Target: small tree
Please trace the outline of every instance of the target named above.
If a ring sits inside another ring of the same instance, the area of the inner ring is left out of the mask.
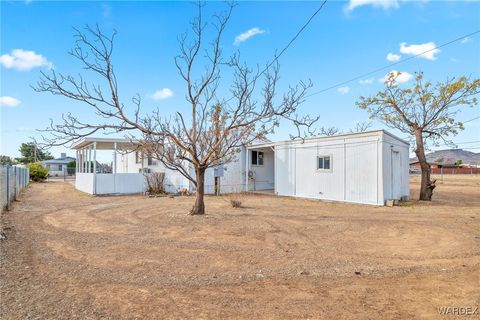
[[[75,169],[76,167],[76,160],[71,160],[73,161],[68,162],[67,167],[69,169]]]
[[[477,95],[480,89],[480,79],[472,80],[466,77],[448,79],[443,83],[434,84],[424,81],[422,72],[416,74],[414,87],[401,89],[395,79],[401,74],[398,72],[389,74],[385,83],[385,90],[379,92],[372,97],[360,97],[356,103],[361,109],[366,109],[369,113],[371,118],[377,118],[390,127],[412,136],[415,142],[415,153],[421,166],[422,173],[420,193],[420,200],[430,201],[435,187],[435,182],[430,179],[431,169],[426,158],[425,151],[427,140],[437,145],[441,141],[452,144],[448,137],[457,134],[459,130],[464,130],[463,123],[455,119],[460,107],[477,105]]]
[[[15,164],[15,162],[11,157],[3,155],[0,155],[0,165],[11,165]]]
[[[33,181],[37,182],[41,182],[47,179],[48,175],[48,169],[43,166],[40,162],[36,162],[34,163],[30,163],[26,165],[29,169],[30,179]]]
[[[55,158],[47,151],[45,151],[38,147],[36,143],[34,142],[31,142],[27,143],[22,143],[19,149],[20,152],[22,157],[15,159],[19,162],[23,164],[33,163],[38,161],[49,160]]]

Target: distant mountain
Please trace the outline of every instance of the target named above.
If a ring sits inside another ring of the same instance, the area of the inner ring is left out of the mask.
[[[448,149],[446,150],[440,150],[429,153],[426,156],[428,162],[431,163],[454,164],[458,160],[462,160],[462,164],[480,164],[480,153],[476,153],[469,151],[461,149]],[[416,157],[410,159],[410,162],[418,161]]]

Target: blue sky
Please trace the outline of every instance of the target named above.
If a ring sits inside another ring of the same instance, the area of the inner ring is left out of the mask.
[[[143,107],[147,112],[157,106],[166,114],[179,110],[189,110],[184,97],[185,87],[174,66],[173,59],[178,52],[177,36],[188,29],[188,21],[195,15],[195,7],[189,2],[51,2],[31,1],[1,1],[0,76],[1,154],[18,156],[18,146],[32,137],[40,135],[34,130],[48,126],[50,118],[57,119],[64,113],[71,112],[85,121],[92,121],[95,117],[88,107],[59,96],[35,92],[30,88],[39,78],[41,70],[52,68],[59,72],[75,74],[82,72],[80,64],[66,53],[73,47],[73,28],[98,23],[105,32],[118,31],[113,59],[120,85],[122,97],[126,103],[134,94],[139,93],[143,99]],[[280,90],[303,80],[311,79],[314,86],[310,92],[316,92],[404,58],[408,58],[417,52],[437,46],[480,29],[480,1],[450,1],[352,0],[348,1],[328,1],[324,8],[280,59],[281,69]],[[319,126],[336,126],[346,131],[354,127],[355,123],[369,120],[366,112],[355,107],[355,101],[361,95],[372,95],[383,87],[381,80],[389,70],[398,70],[404,73],[407,86],[409,75],[421,70],[430,81],[442,81],[449,77],[464,75],[480,78],[480,33],[423,56],[311,97],[301,107],[300,113],[321,116]],[[297,2],[262,2],[251,1],[238,3],[223,40],[225,54],[239,50],[243,59],[250,65],[264,65],[289,41],[308,18],[321,5],[319,1]],[[466,123],[466,129],[453,140],[460,143],[480,140],[480,119]],[[480,108],[464,108],[458,117],[462,120],[467,120],[480,116]],[[292,128],[285,123],[270,139],[287,139]],[[225,8],[222,2],[207,2],[206,14]],[[480,142],[459,144],[460,148],[480,152]],[[61,148],[53,148],[54,156],[65,151]],[[380,123],[374,121],[373,128],[385,127]],[[396,132],[401,138],[406,135]]]

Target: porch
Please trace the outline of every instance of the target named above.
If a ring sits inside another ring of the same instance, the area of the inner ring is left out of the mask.
[[[270,194],[275,194],[275,148],[273,143],[266,143],[268,144],[255,145],[247,147],[246,152],[246,162],[245,191],[250,192]]]
[[[145,192],[146,188],[146,179],[143,173],[117,173],[117,154],[137,149],[137,145],[134,141],[127,139],[88,138],[87,138],[86,138],[71,147],[76,150],[76,174],[75,185],[76,189],[86,193],[96,195],[119,194],[132,194]],[[111,150],[113,159],[110,172],[106,173],[100,169],[97,160],[97,151],[101,150]]]

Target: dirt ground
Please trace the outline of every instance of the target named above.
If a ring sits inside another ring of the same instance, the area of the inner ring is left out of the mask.
[[[455,319],[455,316],[441,316],[438,310],[442,307],[480,307],[480,176],[446,176],[439,182],[432,203],[412,201],[394,208],[295,199],[262,195],[248,195],[243,198],[244,208],[232,209],[226,198],[206,197],[208,214],[202,218],[185,215],[194,202],[194,197],[148,198],[141,196],[93,197],[76,191],[71,184],[63,182],[32,183],[12,209],[1,217],[8,240],[0,242],[0,319]],[[418,177],[411,177],[412,197],[418,194]]]

